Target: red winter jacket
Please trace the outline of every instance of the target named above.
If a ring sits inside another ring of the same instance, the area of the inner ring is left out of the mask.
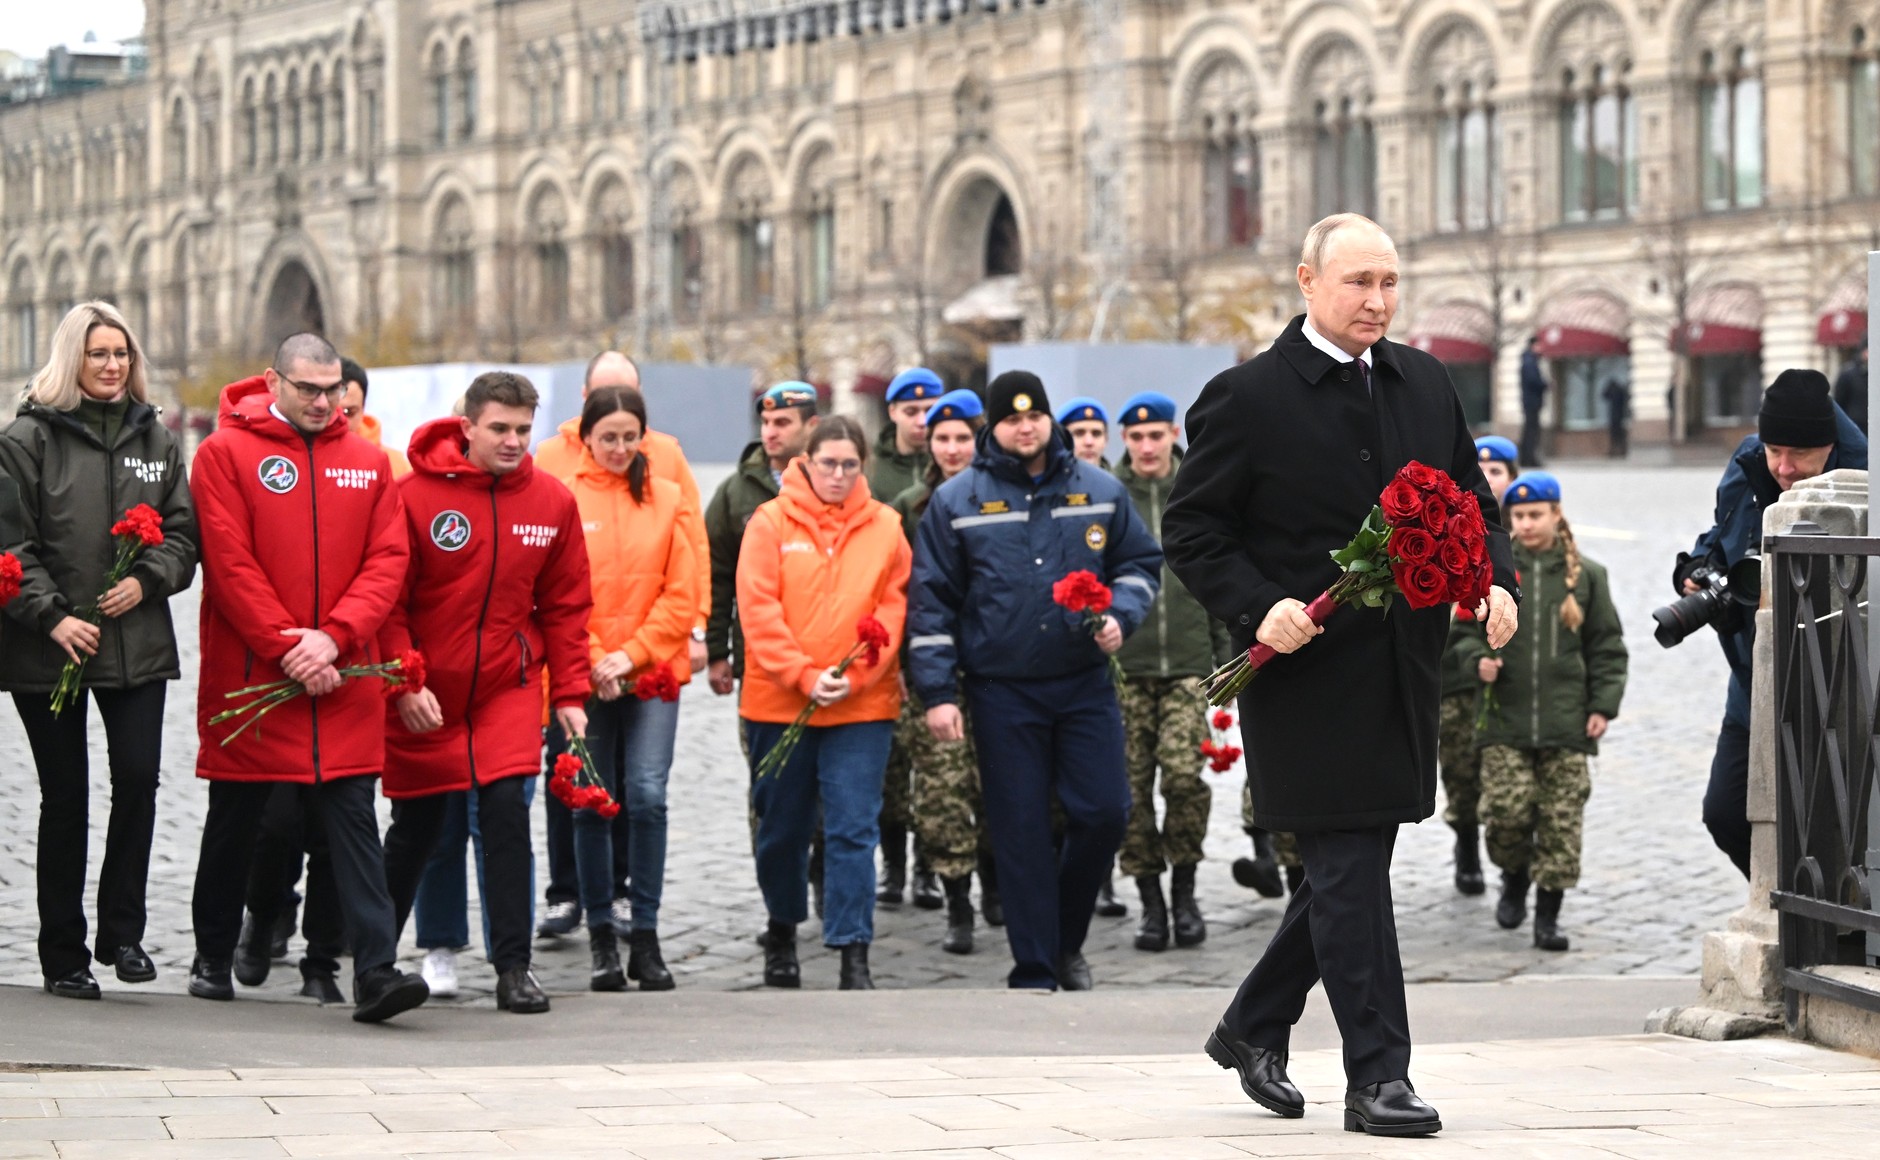
[[[459,419],[447,418],[420,426],[409,447],[413,473],[399,481],[411,549],[411,564],[404,597],[388,619],[380,640],[387,657],[413,646],[426,656],[427,685],[437,697],[445,725],[431,733],[411,734],[389,704],[386,719],[387,759],[382,785],[387,798],[406,798],[460,790],[501,778],[534,774],[540,767],[543,672],[548,668],[550,702],[556,707],[582,705],[591,691],[587,623],[591,608],[588,556],[576,503],[568,489],[525,457],[517,469],[498,478],[468,462]]]
[[[402,590],[409,551],[399,500],[385,453],[352,433],[337,408],[330,426],[311,439],[270,410],[273,399],[261,377],[229,384],[222,393],[219,429],[199,446],[190,483],[200,523],[204,585],[201,607],[197,776],[216,780],[308,782],[380,772],[383,766],[383,682],[355,678],[323,698],[301,696],[275,709],[224,747],[222,743],[246,718],[211,726],[208,719],[241,702],[224,695],[242,688],[284,679],[278,662],[298,641],[282,631],[298,627],[319,628],[338,644],[340,667],[374,661],[378,632]]]

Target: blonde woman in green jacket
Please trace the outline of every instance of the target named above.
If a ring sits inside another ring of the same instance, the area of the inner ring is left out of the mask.
[[[1620,708],[1627,673],[1627,651],[1605,568],[1581,555],[1562,511],[1559,480],[1544,471],[1522,474],[1505,492],[1502,505],[1514,542],[1514,555],[1523,590],[1524,623],[1500,653],[1491,653],[1479,626],[1472,626],[1461,655],[1488,687],[1476,738],[1481,755],[1481,813],[1490,858],[1503,871],[1503,889],[1495,918],[1504,929],[1515,929],[1526,919],[1528,885],[1536,887],[1533,941],[1540,950],[1566,951],[1570,942],[1557,925],[1564,892],[1577,884],[1580,871],[1584,806],[1591,790],[1588,762]]]

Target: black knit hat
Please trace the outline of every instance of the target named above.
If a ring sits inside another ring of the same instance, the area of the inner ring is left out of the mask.
[[[1836,443],[1838,438],[1835,409],[1830,397],[1830,385],[1825,375],[1813,369],[1790,369],[1782,371],[1765,391],[1758,418],[1759,436],[1765,445],[1793,447],[1821,447]]]
[[[1027,371],[1015,370],[1002,373],[989,384],[986,392],[985,415],[988,425],[996,425],[1005,418],[1024,412],[1038,412],[1050,416],[1050,406],[1043,383],[1036,375]]]

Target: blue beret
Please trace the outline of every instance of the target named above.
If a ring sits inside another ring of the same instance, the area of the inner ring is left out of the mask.
[[[1176,421],[1177,405],[1172,398],[1157,392],[1141,392],[1131,397],[1122,408],[1120,422],[1122,426],[1127,427],[1137,423],[1160,422],[1172,423]]]
[[[1094,421],[1102,423],[1107,426],[1110,422],[1108,414],[1100,402],[1090,397],[1080,396],[1067,401],[1056,415],[1057,422],[1062,425],[1078,422]]]
[[[816,388],[808,383],[794,380],[779,383],[771,387],[760,396],[757,406],[760,413],[788,407],[801,408],[813,414],[819,401]]]
[[[926,413],[924,423],[930,428],[944,420],[968,420],[984,415],[983,405],[977,394],[969,389],[959,389],[942,395]]]
[[[885,399],[888,404],[936,399],[946,393],[944,382],[935,372],[924,367],[914,367],[899,374],[890,382],[885,393]]]
[[[1492,435],[1481,437],[1475,440],[1477,458],[1479,462],[1499,461],[1514,466],[1518,461],[1518,449],[1513,441],[1505,437]]]
[[[1504,493],[1501,505],[1505,508],[1527,503],[1560,502],[1562,498],[1560,483],[1552,474],[1541,471],[1530,471],[1519,476]]]

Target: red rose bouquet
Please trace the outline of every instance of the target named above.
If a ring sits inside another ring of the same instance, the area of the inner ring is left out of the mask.
[[[114,561],[104,580],[103,590],[88,608],[78,615],[92,625],[100,624],[102,616],[99,606],[105,595],[125,579],[144,548],[161,545],[164,539],[161,515],[148,504],[137,504],[109,529],[116,542]],[[51,698],[50,710],[56,717],[77,698],[88,656],[75,661],[67,661]]]
[[[679,699],[681,688],[669,665],[662,663],[652,670],[641,674],[634,683],[633,690],[635,697],[642,701],[657,700],[671,703]]]
[[[569,751],[556,758],[549,785],[551,794],[571,810],[592,809],[603,818],[612,819],[619,814],[621,807],[611,796],[593,766],[591,755],[582,736],[576,735],[569,739]]]
[[[1219,709],[1209,718],[1210,738],[1201,743],[1200,752],[1208,761],[1208,770],[1218,773],[1230,771],[1243,755],[1243,749],[1228,742],[1226,732],[1235,725],[1235,717],[1225,709]]]
[[[1068,611],[1082,615],[1084,625],[1093,637],[1100,633],[1113,600],[1112,589],[1100,581],[1095,574],[1087,570],[1078,570],[1068,574],[1053,585],[1052,592],[1054,602]],[[1108,654],[1108,669],[1113,684],[1119,691],[1125,679],[1120,660],[1115,654]]]
[[[1397,473],[1346,548],[1330,553],[1343,575],[1304,608],[1313,623],[1323,625],[1340,604],[1356,604],[1386,610],[1397,596],[1414,610],[1454,601],[1470,608],[1485,599],[1492,584],[1492,569],[1486,549],[1487,530],[1475,497],[1459,488],[1446,473],[1413,460]],[[1202,684],[1211,704],[1222,705],[1238,696],[1276,652],[1257,642],[1244,654],[1211,674]]]
[[[212,717],[208,723],[212,726],[242,716],[249,718],[218,744],[226,746],[271,711],[305,693],[305,687],[290,678],[266,684],[251,686],[225,694],[226,698],[248,697],[252,699]],[[393,661],[343,667],[336,670],[343,679],[377,678],[386,682],[382,691],[386,699],[423,690],[427,674],[424,656],[415,649],[406,651]]]
[[[845,674],[851,665],[858,662],[872,668],[880,663],[880,651],[891,644],[890,634],[873,616],[864,616],[857,623],[857,643],[833,670],[838,677]],[[807,703],[777,742],[764,756],[757,766],[755,777],[760,779],[774,774],[786,765],[801,739],[808,722],[818,706],[813,699]]]
[[[12,552],[0,553],[0,607],[4,607],[20,595],[23,578],[23,569],[17,557]]]

